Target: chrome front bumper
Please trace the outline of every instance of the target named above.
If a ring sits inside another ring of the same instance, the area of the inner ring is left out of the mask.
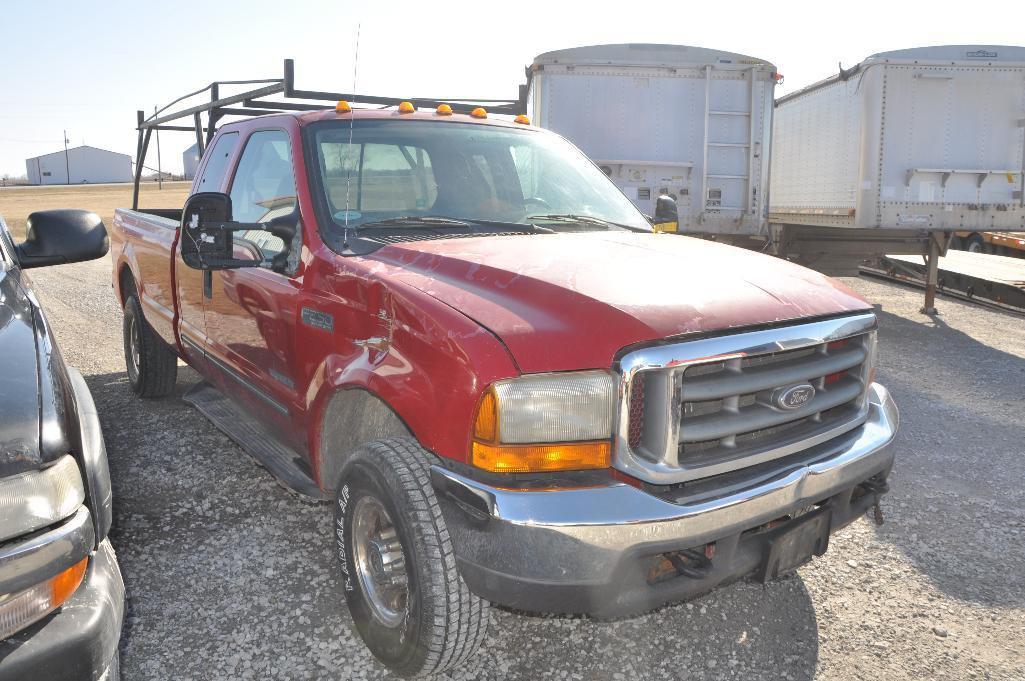
[[[755,570],[761,554],[742,532],[828,499],[833,508],[833,530],[851,521],[878,497],[879,491],[851,500],[854,489],[871,478],[888,475],[895,455],[888,448],[898,427],[898,410],[884,387],[874,383],[869,390],[869,417],[862,427],[806,451],[799,464],[781,464],[779,472],[752,485],[690,503],[675,503],[618,481],[597,487],[531,491],[495,488],[435,465],[432,469],[432,481],[439,497],[463,577],[478,595],[508,606],[538,611],[573,612],[614,615],[651,608],[668,601],[693,596]],[[664,552],[702,546],[716,541],[718,565],[705,580],[679,580],[671,587],[645,587],[638,575],[646,561]]]

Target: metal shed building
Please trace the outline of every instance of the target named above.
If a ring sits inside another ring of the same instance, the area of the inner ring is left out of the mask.
[[[41,185],[126,182],[132,181],[132,158],[128,155],[84,145],[32,158],[26,160],[27,177],[31,184]]]

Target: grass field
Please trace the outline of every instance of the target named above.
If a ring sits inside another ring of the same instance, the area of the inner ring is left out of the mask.
[[[44,186],[38,187],[9,187],[0,189],[0,212],[16,240],[23,239],[27,216],[34,211],[61,208],[80,208],[96,212],[109,228],[112,222],[115,208],[132,206],[132,184],[110,184],[104,185]],[[182,208],[190,187],[190,182],[164,182],[162,190],[158,189],[157,183],[149,181],[142,184],[140,192],[140,208]]]

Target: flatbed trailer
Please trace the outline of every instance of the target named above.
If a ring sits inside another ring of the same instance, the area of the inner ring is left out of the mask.
[[[975,253],[986,253],[1012,257],[1025,257],[1025,233],[989,231],[985,232],[956,232],[950,247]]]
[[[1012,312],[1025,313],[1025,261],[1017,258],[955,250],[951,250],[938,260],[937,290],[943,294]],[[897,281],[924,288],[927,281],[927,265],[924,257],[911,255],[885,255],[861,266],[861,273]]]

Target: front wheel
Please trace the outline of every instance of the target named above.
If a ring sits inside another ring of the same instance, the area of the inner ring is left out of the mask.
[[[360,448],[348,463],[337,486],[335,509],[335,538],[346,600],[356,629],[372,653],[397,674],[408,677],[438,673],[461,664],[475,652],[486,636],[489,604],[471,593],[458,572],[451,541],[429,478],[430,455],[415,442],[405,437],[372,442]]]

